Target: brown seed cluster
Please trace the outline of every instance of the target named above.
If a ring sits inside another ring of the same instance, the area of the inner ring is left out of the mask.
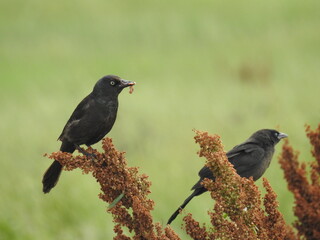
[[[311,144],[312,148],[311,152],[315,160],[310,163],[310,173],[308,173],[306,163],[299,163],[298,159],[299,153],[290,146],[288,141],[285,141],[279,161],[284,172],[285,177],[288,183],[288,188],[294,195],[295,201],[294,212],[298,219],[294,224],[294,225],[298,231],[299,236],[303,239],[312,240],[320,239],[320,123],[315,130],[311,130],[310,126],[306,126],[306,132]]]
[[[212,233],[208,232],[206,227],[204,226],[200,226],[199,222],[193,219],[192,214],[188,213],[183,219],[186,224],[185,225],[185,230],[186,232],[191,238],[199,240],[215,239]]]
[[[267,191],[263,201],[264,209],[262,208],[261,195],[257,187],[254,183],[252,179],[241,178],[235,171],[225,154],[219,135],[210,135],[206,132],[196,131],[195,141],[200,145],[199,157],[206,157],[206,164],[213,172],[216,178],[215,181],[208,179],[203,180],[203,185],[210,191],[211,197],[215,200],[214,209],[208,213],[211,220],[212,226],[209,230],[205,226],[201,226],[189,213],[184,219],[186,232],[194,239],[221,239],[236,240],[245,239],[249,240],[264,239],[275,239],[279,240],[288,239],[295,239],[290,227],[285,224],[282,214],[278,210],[278,203],[276,200],[276,195],[272,190],[267,180],[264,179],[264,185]]]
[[[115,225],[114,230],[116,235],[113,239],[120,240],[130,240],[128,239],[140,240],[144,239],[151,240],[180,240],[179,236],[169,227],[164,228],[158,223],[154,223],[151,213],[155,204],[149,197],[151,183],[145,174],[139,174],[139,169],[136,167],[128,167],[124,152],[120,152],[116,150],[110,138],[106,138],[102,141],[104,153],[101,153],[94,149],[90,148],[86,149],[87,152],[94,154],[95,159],[81,155],[75,156],[69,153],[57,152],[53,153],[48,157],[58,161],[63,165],[65,170],[72,170],[79,167],[85,173],[92,173],[93,176],[101,186],[101,192],[99,196],[102,200],[108,203],[112,203],[118,197],[123,194],[123,197],[111,208],[106,210],[112,214]],[[129,230],[130,236],[128,236],[124,233],[124,229]]]

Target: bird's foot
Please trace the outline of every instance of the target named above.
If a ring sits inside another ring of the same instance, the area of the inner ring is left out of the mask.
[[[97,160],[97,156],[95,154],[86,152],[86,154],[84,154],[84,155],[92,160],[92,161],[96,162]]]
[[[79,146],[75,144],[76,147],[79,152],[80,152],[88,158],[89,158],[93,161],[95,161],[93,162],[97,161],[97,157],[94,153],[90,153],[83,149]]]

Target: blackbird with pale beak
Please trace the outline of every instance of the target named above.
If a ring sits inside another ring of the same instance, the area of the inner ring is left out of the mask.
[[[236,146],[232,149],[226,154],[230,163],[232,163],[237,173],[242,177],[247,177],[245,178],[253,177],[254,181],[258,180],[264,173],[269,166],[275,150],[274,147],[282,138],[286,138],[288,135],[284,133],[281,133],[275,130],[267,129],[263,129],[256,132],[249,137],[246,141]],[[167,224],[169,224],[176,218],[179,213],[193,198],[193,197],[198,196],[207,191],[205,187],[200,184],[206,178],[214,180],[215,178],[212,172],[208,167],[204,166],[199,173],[200,180],[192,187],[193,192],[184,202],[172,215],[168,220]]]
[[[135,85],[135,82],[125,80],[115,75],[108,75],[98,80],[94,87],[92,92],[80,102],[67,122],[61,134],[58,139],[62,142],[60,149],[63,152],[73,153],[77,149],[84,154],[88,154],[79,147],[84,144],[90,146],[101,140],[112,128],[116,119],[118,107],[118,96],[124,88]],[[62,170],[62,166],[56,159],[45,172],[42,180],[44,193],[48,193],[57,184]]]

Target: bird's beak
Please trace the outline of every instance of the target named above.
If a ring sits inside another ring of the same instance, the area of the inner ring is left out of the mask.
[[[119,81],[121,82],[119,86],[121,88],[123,88],[135,85],[136,83],[135,82],[122,79]]]
[[[278,134],[278,138],[279,140],[283,138],[287,138],[289,136],[287,134],[279,132],[281,133]]]

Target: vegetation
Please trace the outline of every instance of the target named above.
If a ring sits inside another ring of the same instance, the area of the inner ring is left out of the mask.
[[[200,129],[220,135],[227,150],[247,138],[248,134],[258,129],[280,127],[281,131],[288,133],[292,145],[299,149],[301,159],[310,159],[309,146],[301,127],[307,122],[314,127],[319,121],[318,91],[320,87],[319,57],[320,53],[319,11],[320,1],[303,1],[293,0],[256,2],[191,0],[187,1],[95,1],[11,1],[5,0],[0,2],[0,35],[1,69],[0,92],[1,110],[0,132],[3,140],[0,146],[1,159],[0,178],[0,239],[111,239],[114,235],[111,215],[105,214],[106,203],[95,198],[101,189],[89,176],[82,176],[79,171],[63,172],[59,185],[47,196],[41,193],[41,177],[49,163],[48,159],[40,157],[43,153],[58,151],[60,142],[55,141],[75,106],[90,91],[97,79],[106,74],[112,73],[137,82],[134,93],[130,95],[122,92],[117,122],[109,135],[119,150],[126,151],[130,166],[139,166],[142,172],[147,173],[152,184],[150,197],[156,204],[152,216],[155,221],[164,224],[197,179],[197,172],[203,165],[203,161],[196,161],[197,146],[192,142],[193,128]],[[280,167],[274,159],[265,175],[278,197],[279,209],[288,224],[294,222],[293,195],[289,192]],[[212,208],[211,194],[205,194],[189,204],[187,210],[200,222],[211,223],[207,211]],[[183,222],[181,218],[176,220],[172,227],[182,239],[190,239],[180,227]],[[262,189],[262,180],[256,183]],[[94,148],[101,150],[99,143]]]
[[[278,209],[277,197],[267,179],[263,178],[263,184],[267,192],[263,200],[263,209],[261,202],[261,195],[252,178],[248,179],[239,177],[227,158],[223,146],[218,135],[210,135],[206,132],[196,131],[195,141],[200,145],[199,157],[206,157],[206,164],[214,174],[216,180],[204,179],[203,184],[209,191],[214,202],[214,209],[208,212],[212,226],[209,227],[196,221],[189,212],[184,218],[185,224],[184,228],[186,232],[192,239],[203,240],[219,239],[224,240],[239,240],[243,239],[252,240],[260,239],[287,240],[296,240],[301,239],[314,240],[319,239],[319,223],[320,215],[317,210],[320,206],[319,198],[320,194],[320,170],[319,166],[320,154],[320,125],[314,131],[307,127],[307,134],[313,147],[312,153],[316,161],[311,163],[311,183],[309,183],[305,164],[298,164],[297,155],[286,140],[280,160],[290,190],[294,193],[295,201],[295,214],[298,218],[294,225],[297,230],[295,234],[291,227],[285,223],[283,216]],[[112,214],[114,225],[115,240],[145,239],[150,240],[178,240],[182,239],[168,226],[161,226],[160,222],[155,222],[151,214],[154,209],[155,202],[149,198],[151,182],[146,174],[139,174],[138,167],[128,167],[123,153],[116,150],[110,138],[104,138],[103,143],[103,154],[92,148],[84,150],[94,155],[95,159],[81,155],[75,156],[69,153],[57,152],[52,153],[49,158],[59,161],[68,171],[80,168],[85,173],[91,173],[99,184],[102,192],[99,196],[103,201],[109,203],[108,212]],[[125,229],[129,234],[124,233]]]

